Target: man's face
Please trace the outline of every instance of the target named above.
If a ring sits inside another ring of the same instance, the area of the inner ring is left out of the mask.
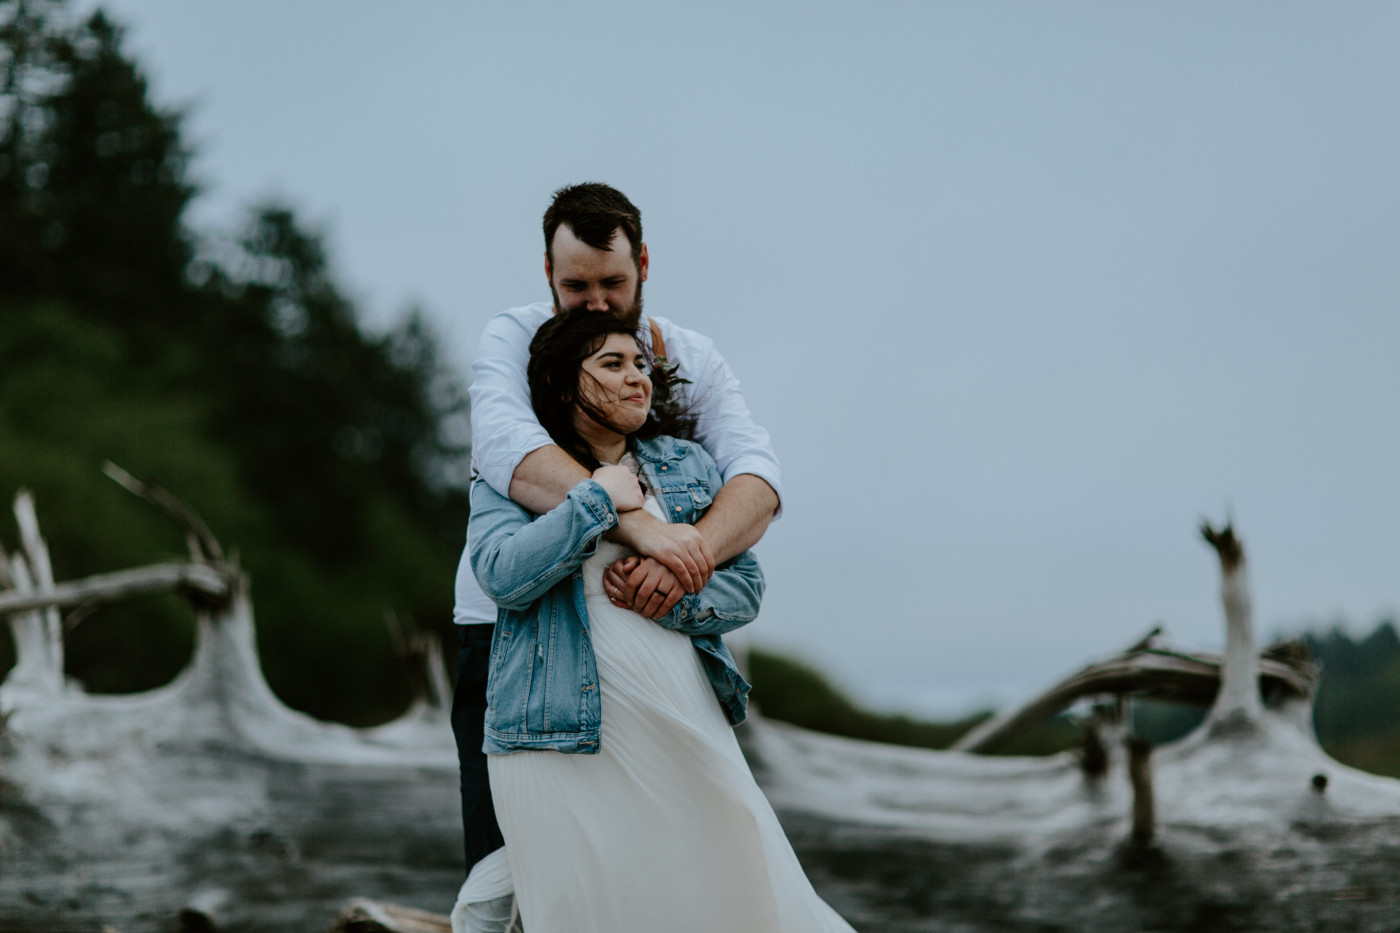
[[[561,224],[555,233],[552,245],[552,257],[546,253],[545,267],[554,301],[556,313],[579,308],[613,313],[633,327],[639,323],[642,307],[642,284],[647,278],[648,260],[646,245],[642,245],[638,260],[634,263],[629,242],[621,228],[615,231],[608,250],[595,249],[577,238],[568,226]]]

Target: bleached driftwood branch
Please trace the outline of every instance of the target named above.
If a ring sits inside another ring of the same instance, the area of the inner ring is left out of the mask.
[[[40,532],[32,496],[25,490],[21,490],[14,501],[14,512],[20,533],[21,543],[27,559],[34,591],[40,594],[53,592],[54,579],[51,561],[47,546]],[[62,635],[61,618],[56,608],[49,606],[40,613],[43,634],[50,665],[61,674],[63,668],[64,650]]]
[[[395,654],[400,661],[413,692],[416,714],[431,715],[439,711],[445,713],[451,709],[452,689],[442,651],[441,642],[431,633],[424,630],[410,618],[401,619],[396,612],[386,611],[385,618]]]
[[[986,720],[965,734],[952,746],[953,750],[983,753],[994,750],[1010,738],[1084,697],[1105,694],[1150,694],[1159,698],[1202,704],[1210,703],[1220,689],[1222,664],[1219,655],[1173,651],[1151,647],[1132,648],[1121,655],[1089,665],[1020,706]],[[1266,657],[1256,661],[1259,679],[1270,689],[1301,698],[1311,697],[1316,684],[1316,669],[1303,658]]]
[[[6,555],[0,550],[0,558],[6,565],[0,576],[0,582],[21,596],[40,597],[41,601],[10,617],[9,622],[15,645],[17,660],[13,679],[41,692],[54,693],[62,690],[64,658],[61,618],[55,608],[41,600],[52,591],[54,584],[51,564],[46,544],[40,534],[32,496],[23,488],[15,496],[13,510],[19,530],[22,554]]]
[[[185,532],[192,560],[220,563],[225,560],[222,546],[202,518],[190,507],[168,490],[156,483],[137,478],[111,461],[105,461],[103,468],[105,474],[131,493],[153,505],[178,524]]]
[[[346,905],[331,927],[330,933],[450,933],[451,925],[448,916],[399,905],[363,898],[355,898]]]
[[[1311,702],[1316,687],[1317,669],[1303,654],[1277,648],[1258,654],[1254,645],[1251,602],[1246,575],[1243,547],[1230,524],[1218,531],[1203,521],[1200,532],[1218,554],[1222,570],[1221,593],[1225,611],[1227,635],[1225,656],[1165,650],[1153,647],[1160,626],[1118,657],[1091,664],[1020,706],[993,717],[973,728],[952,745],[953,751],[992,752],[1005,741],[1083,697],[1098,694],[1145,694],[1162,699],[1211,705],[1210,722],[1249,722],[1263,714],[1262,694],[1266,692]]]
[[[26,593],[18,589],[7,593],[0,593],[0,616],[50,608],[55,609],[72,608],[95,601],[110,602],[177,590],[189,590],[215,600],[227,600],[232,587],[228,570],[201,563],[172,562],[96,575],[52,586],[46,591],[34,590],[31,586]]]
[[[7,560],[0,614],[27,624],[17,631],[17,663],[0,686],[0,926],[48,933],[110,926],[134,933],[181,928],[325,929],[327,903],[359,893],[390,894],[446,909],[462,878],[456,755],[449,728],[444,677],[421,675],[437,705],[370,730],[316,720],[281,703],[262,675],[247,581],[197,515],[168,492],[109,466],[108,473],[183,526],[193,560],[118,571],[39,589],[30,582],[28,555]],[[123,696],[88,695],[76,684],[64,686],[42,626],[29,623],[64,606],[85,607],[172,588],[189,598],[197,621],[191,662],[171,683],[149,692]],[[412,656],[441,663],[441,652],[420,637]],[[25,539],[38,540],[36,520]]]
[[[1128,772],[1133,795],[1131,839],[1137,844],[1146,845],[1153,840],[1155,833],[1155,807],[1154,792],[1151,774],[1151,744],[1139,736],[1132,736],[1127,739],[1128,757]]]
[[[1225,658],[1221,674],[1221,687],[1209,716],[1214,723],[1229,719],[1256,721],[1263,713],[1259,682],[1260,665],[1254,644],[1251,601],[1245,570],[1245,557],[1242,543],[1236,536],[1230,522],[1217,532],[1208,522],[1202,522],[1201,535],[1216,550],[1222,570],[1221,594],[1226,620],[1227,637]]]
[[[16,670],[7,681],[12,687],[52,694],[64,690],[64,627],[60,609],[77,608],[79,617],[100,604],[176,590],[213,604],[226,604],[240,577],[238,569],[224,560],[223,550],[201,518],[175,496],[157,485],[139,480],[109,461],[105,472],[126,489],[155,505],[184,528],[193,560],[185,563],[172,562],[102,574],[60,584],[55,583],[47,545],[41,533],[32,494],[22,489],[15,495],[14,508],[23,554],[7,555],[0,549],[0,616],[8,618],[16,647]]]

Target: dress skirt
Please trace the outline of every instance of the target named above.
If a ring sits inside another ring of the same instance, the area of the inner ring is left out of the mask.
[[[649,933],[678,930],[772,933],[852,930],[812,889],[770,806],[756,784],[689,638],[611,604],[602,592],[602,572],[627,551],[606,541],[584,567],[586,604],[598,670],[602,717],[600,748],[596,755],[527,750],[489,758],[490,781],[525,929],[531,933]]]

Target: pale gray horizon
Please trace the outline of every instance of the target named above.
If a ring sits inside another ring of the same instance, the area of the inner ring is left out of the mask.
[[[231,229],[242,207],[275,193],[328,233],[337,272],[378,327],[416,303],[430,313],[465,380],[480,329],[494,312],[546,298],[538,219],[555,187],[587,179],[614,183],[642,207],[652,262],[646,309],[711,336],[738,373],[785,466],[785,513],[758,547],[770,588],[752,640],[806,657],[860,699],[887,708],[944,716],[1026,695],[1163,623],[1173,644],[1213,650],[1224,644],[1217,567],[1195,526],[1233,514],[1248,551],[1257,627],[1263,636],[1342,621],[1360,635],[1400,607],[1400,43],[1400,6],[1387,3],[885,3],[863,8],[831,3],[390,5],[116,0],[109,2],[162,105],[185,105],[203,192],[190,216],[195,229]]]

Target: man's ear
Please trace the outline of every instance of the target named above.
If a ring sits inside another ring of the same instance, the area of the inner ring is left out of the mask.
[[[649,257],[646,243],[642,243],[640,249],[637,264],[639,275],[639,281],[644,282],[647,280],[649,267]]]
[[[547,282],[552,283],[552,273],[549,253],[547,249],[544,254],[544,266]]]

